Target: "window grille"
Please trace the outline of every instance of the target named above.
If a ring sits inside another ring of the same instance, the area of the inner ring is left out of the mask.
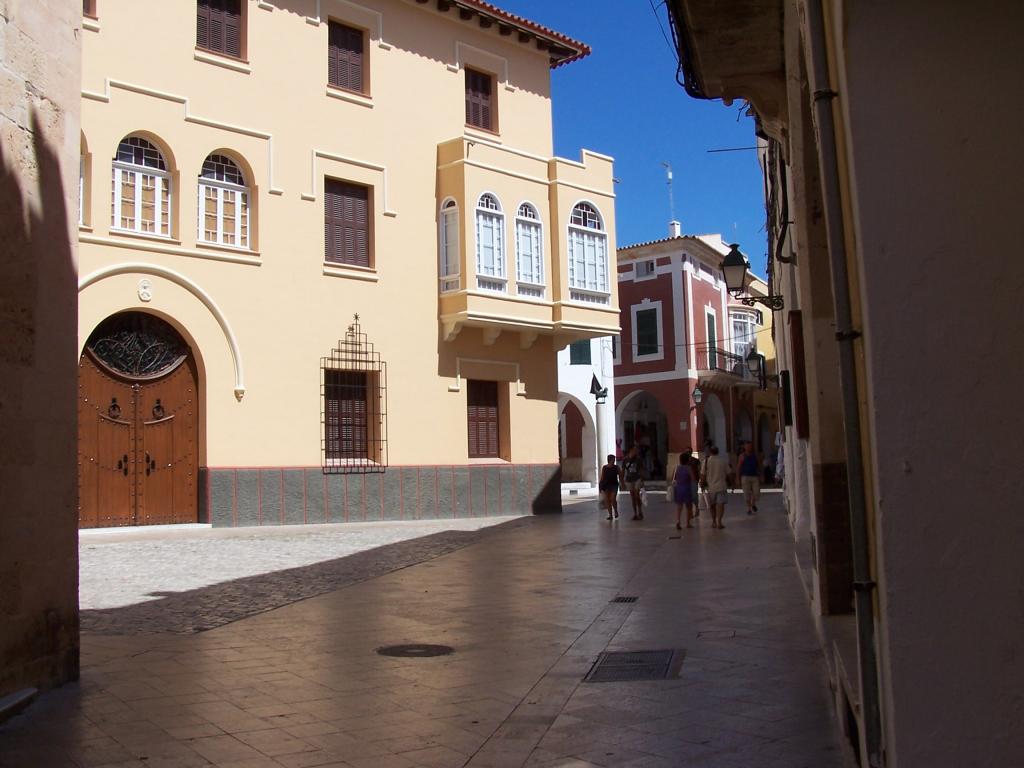
[[[169,237],[171,197],[170,178],[165,161],[158,148],[148,141],[138,136],[130,136],[121,141],[112,162],[112,229],[123,230]]]
[[[199,206],[200,216],[198,238],[203,242],[245,248],[249,248],[249,191],[243,174],[234,161],[224,155],[212,154],[204,161],[199,182]]]
[[[327,357],[321,358],[321,376],[322,466],[324,474],[363,474],[384,472],[387,467],[386,365],[362,331],[357,314],[343,337]]]

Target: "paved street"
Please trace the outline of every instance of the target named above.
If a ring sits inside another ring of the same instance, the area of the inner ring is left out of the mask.
[[[516,519],[506,516],[422,521],[382,521],[367,523],[227,529],[165,526],[111,530],[87,530],[80,533],[80,602],[83,631],[130,635],[141,632],[190,632],[204,630],[396,570],[454,550],[478,540],[478,529]]]
[[[368,768],[542,766],[712,766],[724,768],[839,768],[844,764],[832,721],[824,667],[793,560],[792,541],[776,494],[768,494],[758,516],[739,515],[736,496],[724,531],[701,528],[675,538],[669,505],[654,503],[645,522],[607,523],[591,499],[569,508],[563,515],[525,518],[470,534],[474,539],[405,568],[361,573],[352,556],[306,567],[350,574],[352,581],[319,594],[198,632],[129,630],[131,634],[84,633],[82,682],[43,696],[29,711],[0,727],[0,766],[215,766],[237,768]],[[601,651],[675,650],[669,679],[623,682],[582,682]],[[444,644],[454,652],[433,658],[395,658],[377,654],[378,647],[404,643]],[[181,595],[183,605],[196,593],[211,592],[199,612],[219,609],[224,593],[206,586]],[[267,574],[240,580],[257,600]],[[115,617],[139,606],[104,611]],[[636,602],[610,602],[620,596],[636,596]]]

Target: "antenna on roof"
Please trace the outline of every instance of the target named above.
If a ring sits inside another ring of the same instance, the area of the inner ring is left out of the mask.
[[[673,176],[672,167],[670,163],[663,161],[661,164],[666,170],[668,192],[670,209],[670,221],[675,221],[673,190]]]

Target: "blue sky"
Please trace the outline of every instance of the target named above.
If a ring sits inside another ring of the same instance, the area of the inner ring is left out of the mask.
[[[753,120],[742,115],[739,101],[727,108],[721,101],[700,101],[689,97],[675,79],[676,59],[661,30],[671,39],[662,0],[495,0],[496,4],[591,45],[591,56],[552,71],[555,154],[577,160],[583,147],[615,157],[618,241],[620,246],[668,236],[669,204],[663,160],[673,165],[676,218],[682,221],[684,234],[721,233],[726,242],[738,241],[758,274],[764,274],[766,243],[761,175],[755,151],[708,153],[708,149],[754,146]]]

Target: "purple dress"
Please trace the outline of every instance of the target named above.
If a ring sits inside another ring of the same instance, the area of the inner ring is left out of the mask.
[[[676,469],[673,479],[674,486],[673,491],[674,500],[676,504],[690,504],[693,500],[693,477],[689,465],[685,464],[680,464]]]

